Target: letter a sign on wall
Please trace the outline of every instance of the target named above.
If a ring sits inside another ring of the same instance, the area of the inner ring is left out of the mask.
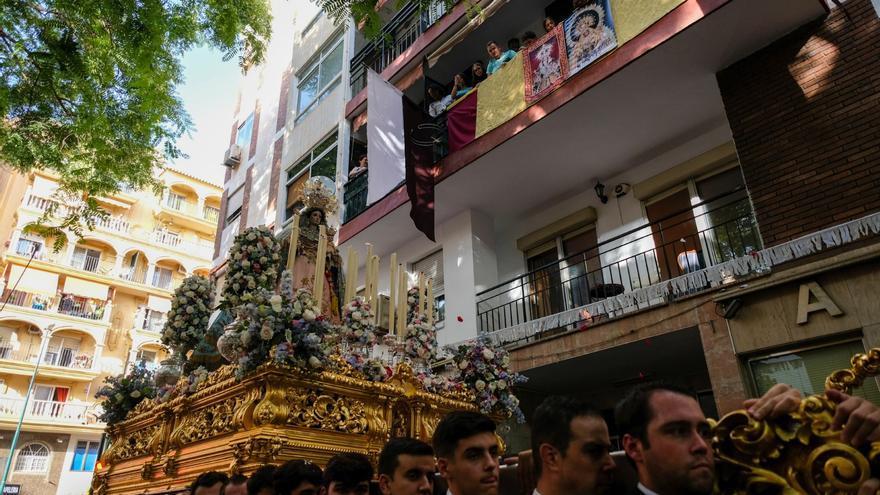
[[[844,314],[841,310],[821,287],[818,283],[812,281],[800,285],[797,314],[797,324],[801,325],[808,323],[810,313],[822,310],[828,311],[829,315],[836,317]]]

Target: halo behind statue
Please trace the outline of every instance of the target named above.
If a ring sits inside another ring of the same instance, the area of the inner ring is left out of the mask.
[[[331,180],[325,177],[313,177],[307,180],[302,193],[304,206],[301,213],[303,213],[316,208],[320,209],[327,215],[335,214],[338,210],[338,201],[332,188],[328,186],[325,182],[332,184]]]

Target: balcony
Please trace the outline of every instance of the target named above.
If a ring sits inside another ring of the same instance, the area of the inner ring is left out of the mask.
[[[652,22],[638,23],[636,12],[612,12],[617,35],[617,47],[563,79],[548,94],[526,101],[522,53],[498,72],[486,79],[460,103],[447,112],[447,123],[466,124],[452,127],[448,134],[458,136],[449,146],[449,154],[435,163],[435,226],[468,209],[480,211],[504,226],[578,190],[590,189],[597,179],[610,179],[645,164],[686,143],[695,142],[696,154],[730,139],[730,132],[716,77],[716,73],[825,12],[818,2],[795,2],[785,6],[772,2],[705,2],[686,0],[666,3]],[[418,68],[411,69],[423,55],[429,58],[424,81],[448,84],[455,74],[466,70],[474,58],[486,59],[485,41],[492,39],[502,42],[535,27],[549,2],[509,2],[468,33],[453,23],[437,37],[432,30],[422,36],[431,43],[422,50],[422,40],[391,67],[402,67],[389,78],[393,83],[408,83]],[[375,241],[374,250],[387,254],[417,237],[406,212],[409,199],[404,186],[375,194],[381,198],[339,229],[339,243]],[[358,122],[367,104],[363,91],[348,102],[347,117]],[[406,95],[420,103],[423,86],[420,81],[406,90]]]
[[[219,216],[219,207],[203,205],[194,200],[194,193],[183,194],[167,191],[161,201],[161,208],[157,215],[159,219],[175,223],[204,234],[214,234]]]
[[[379,74],[396,59],[415,43],[418,38],[441,17],[446,13],[444,1],[439,1],[424,11],[420,13],[417,4],[409,3],[402,7],[384,27],[381,32],[352,58],[350,66],[351,74],[350,78],[351,94],[355,95],[365,88],[367,83],[367,70],[372,69]]]
[[[543,266],[477,294],[477,310],[480,334],[485,334],[584,306],[593,302],[637,289],[753,253],[762,248],[756,221],[748,198],[741,192],[694,205],[692,210],[677,213],[654,222],[648,223],[604,241],[583,251]],[[688,296],[715,289],[736,279],[731,275],[719,285],[708,284],[700,289],[689,292]],[[601,315],[584,315],[594,322],[623,316],[618,312]],[[637,310],[666,303],[665,299],[638,305]],[[525,339],[541,338],[541,335],[525,335]]]
[[[114,216],[107,216],[109,217],[96,219],[95,224],[96,227],[103,230],[121,234],[129,234],[131,230],[131,224],[123,218]]]
[[[7,289],[3,293],[3,300],[13,306],[34,310],[66,315],[93,321],[102,321],[106,322],[109,318],[109,312],[104,311],[106,302],[76,297],[66,294],[59,297],[50,298],[26,292]]]
[[[88,404],[39,400],[28,400],[25,420],[82,425],[89,422],[87,416]],[[18,419],[21,415],[24,408],[24,399],[18,398],[0,397],[0,417],[7,419]]]
[[[344,222],[348,222],[367,208],[367,195],[368,173],[362,173],[348,180],[344,187],[344,193],[345,217]]]

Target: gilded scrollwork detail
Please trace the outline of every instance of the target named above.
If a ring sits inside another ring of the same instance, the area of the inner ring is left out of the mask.
[[[143,428],[132,433],[122,440],[122,443],[115,458],[122,460],[145,455],[151,453],[150,446],[154,436],[160,433],[161,429],[161,424],[154,424],[154,425]]]
[[[284,424],[290,413],[290,408],[285,397],[285,390],[284,385],[271,381],[266,383],[265,392],[262,399],[256,406],[253,413],[253,420],[255,425],[267,425],[271,424],[276,425]]]
[[[361,401],[345,397],[328,395],[317,389],[304,389],[292,387],[287,390],[287,396],[290,400],[289,414],[286,423],[293,426],[338,431],[355,434],[362,434],[369,432],[369,425],[365,404]]]
[[[216,404],[195,411],[183,417],[179,424],[171,434],[169,441],[170,448],[177,448],[193,442],[209,438],[236,430],[234,419],[234,410],[244,401],[244,397],[233,397]]]

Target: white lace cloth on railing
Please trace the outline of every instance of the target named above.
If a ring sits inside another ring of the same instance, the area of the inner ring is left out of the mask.
[[[541,332],[563,327],[581,321],[585,311],[592,315],[605,315],[616,311],[625,312],[634,308],[643,308],[663,303],[668,295],[679,296],[695,293],[702,290],[710,284],[717,285],[735,281],[737,277],[766,272],[774,266],[811,255],[823,250],[849,244],[867,236],[880,234],[880,211],[861,218],[809,234],[787,242],[665,281],[562,312],[484,334],[495,346],[522,340]]]

